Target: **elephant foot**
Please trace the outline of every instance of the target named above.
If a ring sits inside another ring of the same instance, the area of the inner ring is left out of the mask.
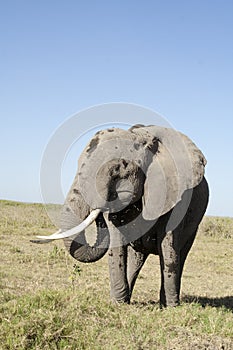
[[[130,304],[130,298],[126,298],[120,299],[111,298],[111,302],[116,305],[129,304]]]
[[[164,291],[161,291],[160,294],[160,306],[161,308],[172,307],[176,307],[180,305],[179,297],[176,295],[170,295],[166,297]]]
[[[180,302],[171,302],[167,303],[160,301],[160,307],[161,309],[164,308],[176,307],[180,305]]]

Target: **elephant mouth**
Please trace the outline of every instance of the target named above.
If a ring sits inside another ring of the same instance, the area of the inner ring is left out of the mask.
[[[119,198],[120,202],[124,203],[127,202],[131,202],[132,198],[133,200],[134,195],[133,191],[127,190],[119,190],[118,192],[117,190],[118,200]]]
[[[118,194],[121,193],[119,194],[124,193],[128,193],[134,195],[133,191],[127,190],[118,190],[117,192]]]

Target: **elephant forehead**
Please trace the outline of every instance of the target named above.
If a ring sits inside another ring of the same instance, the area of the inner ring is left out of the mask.
[[[97,140],[99,144],[109,140],[115,140],[120,139],[125,140],[123,139],[128,139],[132,140],[135,139],[135,135],[133,135],[126,130],[118,128],[109,128],[109,129],[98,131],[92,139],[90,143],[97,142],[93,140]]]
[[[117,128],[111,128],[113,129],[108,129],[100,131],[93,137],[87,146],[84,150],[80,158],[81,163],[88,161],[91,159],[102,159],[107,157],[107,159],[111,158],[121,158],[122,156],[127,157],[131,160],[133,153],[135,157],[135,151],[139,151],[140,147],[139,143],[138,143],[136,135],[130,133],[126,130],[121,129]]]
[[[110,139],[100,143],[94,148],[92,148],[92,151],[86,152],[80,157],[79,162],[79,167],[82,168],[86,166],[93,168],[93,165],[98,163],[99,165],[104,163],[113,161],[123,159],[127,161],[135,161],[140,163],[140,160],[144,157],[145,150],[139,147],[134,141],[127,139]]]

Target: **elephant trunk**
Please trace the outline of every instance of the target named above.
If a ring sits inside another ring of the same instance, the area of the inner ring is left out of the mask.
[[[93,224],[87,228],[92,239],[93,237],[96,238],[95,242],[92,246],[87,240],[85,232],[83,232],[77,236],[73,237],[69,237],[64,239],[64,243],[66,248],[73,258],[81,262],[86,263],[94,262],[100,259],[104,256],[107,251],[109,247],[109,234],[102,213],[100,213]]]
[[[107,251],[109,246],[109,233],[104,219],[100,209],[91,210],[88,204],[84,200],[79,190],[75,180],[69,192],[65,203],[62,209],[61,215],[60,230],[49,236],[37,236],[36,240],[31,241],[35,243],[48,243],[56,239],[63,239],[65,246],[72,257],[81,262],[94,262],[102,258]],[[89,232],[93,242],[93,237],[96,242],[92,245],[88,243],[85,230]]]
[[[95,262],[104,256],[108,249],[109,245],[109,233],[100,209],[92,210],[91,212],[89,205],[84,200],[78,188],[77,181],[74,182],[67,197],[66,202],[63,207],[61,218],[61,230],[68,230],[81,225],[86,221],[89,223],[85,233],[84,229],[81,233],[72,237],[68,237],[64,238],[64,245],[73,258],[81,262]],[[92,245],[89,244],[86,236],[87,230],[93,240],[94,237],[95,243]]]

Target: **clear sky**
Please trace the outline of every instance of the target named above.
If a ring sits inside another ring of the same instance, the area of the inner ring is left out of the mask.
[[[41,202],[39,178],[41,161],[45,147],[54,131],[69,117],[79,111],[94,105],[111,102],[127,102],[141,105],[156,111],[163,116],[176,128],[191,137],[204,153],[208,161],[206,174],[210,184],[211,196],[208,215],[233,216],[233,136],[233,2],[229,0],[206,0],[100,1],[57,0],[25,1],[10,0],[1,2],[0,17],[0,115],[1,120],[0,155],[1,170],[0,181],[0,198],[22,201]],[[64,193],[68,188],[68,183],[74,176],[76,164],[76,156],[67,158],[72,164],[64,167],[65,175]]]

